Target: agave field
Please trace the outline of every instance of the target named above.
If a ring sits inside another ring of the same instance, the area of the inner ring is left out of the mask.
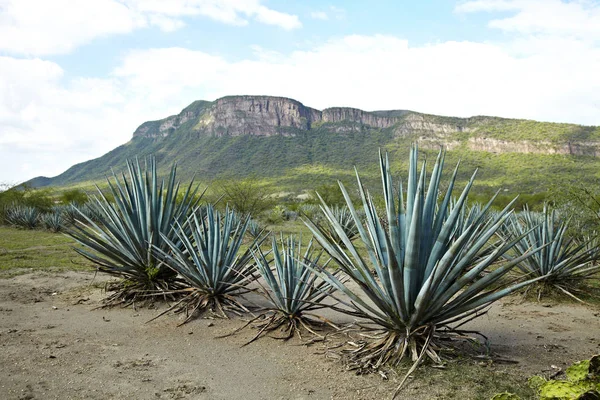
[[[569,219],[547,205],[542,212],[513,210],[513,202],[498,208],[495,195],[483,203],[469,203],[469,195],[477,176],[476,170],[467,184],[461,187],[455,182],[460,166],[451,166],[449,176],[443,150],[432,165],[420,160],[417,146],[412,146],[408,170],[396,174],[386,153],[378,156],[382,187],[376,193],[364,186],[357,171],[355,187],[340,183],[339,190],[345,204],[328,204],[321,196],[315,204],[299,206],[294,211],[276,209],[278,216],[287,220],[286,229],[265,223],[260,215],[240,214],[225,201],[209,202],[198,184],[177,182],[175,165],[167,177],[159,178],[155,159],[129,161],[127,172],[107,178],[106,188],[89,195],[86,203],[55,206],[46,211],[15,204],[3,209],[4,223],[24,229],[42,228],[70,236],[77,244],[73,249],[102,275],[109,277],[101,304],[107,320],[114,307],[157,310],[150,322],[157,325],[180,313],[177,325],[191,326],[207,319],[242,320],[242,325],[216,336],[234,338],[249,334],[241,344],[248,347],[276,339],[279,346],[289,341],[318,345],[326,355],[339,359],[338,365],[357,374],[390,379],[394,387],[385,386],[390,398],[408,398],[413,382],[448,381],[454,372],[445,373],[456,360],[475,360],[489,365],[510,359],[495,351],[480,320],[492,318],[488,312],[494,303],[510,298],[512,302],[538,304],[549,299],[594,313],[599,303],[600,250],[597,239],[568,236]],[[591,383],[585,392],[549,397],[535,388],[524,394],[544,398],[598,398],[600,389]],[[464,393],[455,398],[484,398]],[[510,387],[498,387],[511,399]],[[563,371],[557,366],[551,375],[557,376]],[[546,332],[535,332],[542,339]]]

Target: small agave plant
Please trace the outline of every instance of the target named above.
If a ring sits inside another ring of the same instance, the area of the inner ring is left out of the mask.
[[[249,235],[253,238],[257,238],[263,235],[266,231],[266,229],[257,221],[253,219],[250,219],[247,231]]]
[[[291,236],[284,240],[282,235],[279,246],[277,240],[273,236],[271,251],[266,253],[257,246],[254,256],[259,271],[264,280],[262,287],[262,292],[271,305],[266,312],[252,319],[247,325],[260,319],[259,331],[255,337],[246,344],[251,343],[264,334],[282,328],[286,335],[280,339],[287,340],[297,334],[300,338],[302,327],[314,335],[322,337],[315,330],[316,326],[327,324],[336,327],[330,321],[312,312],[326,307],[322,302],[336,290],[329,282],[319,279],[314,270],[327,267],[328,261],[320,266],[321,253],[314,252],[312,239],[304,250],[301,241]]]
[[[358,228],[352,214],[348,208],[349,207],[344,206],[342,207],[336,206],[331,209],[332,215],[335,217],[344,231],[345,235],[351,240],[353,240],[359,236]],[[320,225],[323,231],[328,232],[332,240],[336,241],[341,244],[344,242],[342,240],[336,232],[335,228],[326,223],[324,220]]]
[[[109,287],[115,293],[106,299],[106,305],[124,304],[128,305],[151,294],[161,293],[165,294],[181,287],[175,273],[162,263],[161,258],[156,256],[155,249],[168,250],[167,240],[175,246],[180,245],[175,234],[174,224],[184,222],[203,196],[197,196],[198,187],[193,188],[193,183],[180,195],[180,185],[176,180],[176,165],[172,166],[167,182],[158,178],[156,159],[150,158],[143,169],[138,160],[127,162],[129,180],[123,172],[121,179],[114,173],[114,182],[107,178],[109,189],[106,194],[98,188],[98,195],[91,198],[92,205],[87,205],[85,210],[79,210],[79,217],[75,219],[75,225],[67,231],[82,247],[74,249],[82,255],[96,264],[99,271],[122,278],[118,283]],[[88,211],[94,210],[93,217]]]
[[[561,220],[555,210],[550,211],[546,204],[542,213],[531,211],[527,208],[519,215],[512,217],[498,234],[507,239],[516,236],[521,237],[512,251],[504,255],[507,260],[511,260],[523,254],[533,247],[545,246],[542,250],[518,264],[519,270],[524,274],[531,277],[536,277],[540,280],[536,286],[538,301],[549,288],[555,288],[578,301],[583,301],[573,293],[581,292],[581,284],[587,280],[593,279],[600,270],[600,265],[596,264],[600,256],[600,249],[596,238],[589,238],[581,242],[577,242],[572,238],[567,237],[569,221]]]
[[[360,326],[374,331],[370,341],[358,343],[357,348],[350,353],[350,359],[365,372],[379,368],[385,364],[396,365],[407,356],[415,360],[411,373],[425,355],[437,363],[441,363],[440,352],[446,348],[449,338],[465,335],[459,329],[462,324],[480,315],[495,301],[531,283],[527,281],[503,287],[500,279],[519,263],[530,256],[531,252],[522,255],[499,266],[495,265],[507,251],[515,245],[520,238],[503,240],[494,244],[494,249],[483,257],[480,256],[509,215],[512,203],[490,220],[487,216],[495,196],[477,214],[459,236],[457,224],[475,177],[474,173],[452,208],[450,204],[458,170],[457,166],[440,203],[438,199],[445,154],[441,150],[427,184],[426,162],[418,173],[418,150],[414,145],[411,150],[406,193],[401,186],[395,191],[388,156],[379,154],[387,227],[383,228],[372,196],[365,190],[357,173],[357,179],[366,221],[361,221],[344,185],[339,184],[359,231],[361,246],[355,245],[329,207],[323,201],[321,207],[331,228],[335,229],[343,243],[338,243],[323,229],[307,219],[306,223],[319,243],[356,286],[346,285],[326,269],[319,269],[319,275],[349,298],[342,310],[351,315],[365,319],[369,322]]]
[[[90,197],[90,200],[82,204],[70,203],[64,206],[63,211],[64,217],[68,224],[75,225],[77,220],[85,222],[86,218],[94,222],[101,223],[103,219],[103,212],[96,201]]]
[[[41,214],[39,210],[35,207],[16,205],[14,205],[7,208],[5,212],[5,219],[8,224],[28,229],[35,229],[39,225],[40,221]]]
[[[40,218],[41,222],[44,227],[52,232],[61,232],[64,228],[66,223],[66,219],[64,213],[65,207],[59,207],[53,207],[50,213],[42,214]]]
[[[240,295],[248,292],[247,286],[256,279],[256,266],[252,261],[251,249],[260,244],[265,238],[255,238],[244,252],[240,251],[250,218],[240,218],[228,208],[223,215],[210,204],[205,208],[205,214],[200,217],[196,214],[192,215],[184,225],[176,223],[175,238],[163,235],[163,239],[168,245],[168,250],[156,249],[163,260],[173,271],[181,275],[190,287],[181,291],[187,294],[172,307],[160,314],[156,318],[172,310],[187,313],[183,325],[207,309],[215,311],[223,317],[227,316],[226,311],[241,313],[249,310],[236,298]]]

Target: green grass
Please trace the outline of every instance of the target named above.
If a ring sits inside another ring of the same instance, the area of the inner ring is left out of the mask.
[[[474,133],[477,135],[511,141],[537,141],[548,142],[553,144],[560,143],[565,143],[569,141],[586,141],[584,140],[596,141],[600,140],[600,127],[585,126],[563,123],[559,123],[541,122],[529,120],[511,119],[506,119],[490,117],[483,123],[475,126]]]
[[[92,270],[93,264],[78,254],[72,249],[76,244],[72,239],[64,235],[40,230],[25,230],[3,226],[0,226],[0,276],[9,276],[34,270],[38,271],[87,270]]]
[[[508,392],[517,394],[523,399],[529,399],[534,397],[535,393],[527,384],[527,378],[517,367],[497,364],[490,362],[479,362],[471,360],[450,361],[443,370],[438,369],[427,366],[422,366],[413,374],[414,378],[406,385],[405,392],[401,392],[399,398],[404,394],[409,399],[411,393],[426,391],[429,399],[458,399],[489,400],[495,393]],[[398,375],[402,377],[410,366],[406,366],[406,370],[399,370]]]

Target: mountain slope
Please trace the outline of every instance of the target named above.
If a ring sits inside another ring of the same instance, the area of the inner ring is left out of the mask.
[[[38,177],[28,182],[33,186],[68,186],[86,182],[102,180],[113,168],[118,171],[124,167],[126,159],[154,154],[165,171],[174,160],[179,164],[180,176],[185,179],[195,175],[204,182],[221,177],[242,177],[251,175],[268,181],[281,188],[299,190],[314,187],[316,183],[351,178],[353,165],[372,177],[376,177],[376,155],[379,147],[390,151],[400,165],[411,142],[418,141],[422,149],[434,151],[441,145],[447,147],[449,161],[463,160],[465,173],[479,167],[484,175],[479,185],[493,190],[500,187],[516,190],[544,191],[553,183],[575,179],[592,181],[598,178],[600,149],[600,128],[568,124],[561,124],[487,117],[458,118],[427,115],[404,110],[366,112],[358,109],[336,107],[319,111],[292,99],[264,96],[229,96],[212,102],[196,101],[177,114],[161,120],[145,122],[136,129],[131,140],[99,158],[75,165],[55,178]]]

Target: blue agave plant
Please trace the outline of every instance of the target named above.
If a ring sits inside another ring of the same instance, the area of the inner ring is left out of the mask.
[[[413,146],[410,153],[407,190],[403,190],[402,184],[395,190],[388,156],[380,154],[381,179],[385,204],[385,216],[379,216],[372,197],[364,188],[357,172],[357,180],[366,220],[361,219],[343,184],[340,187],[358,229],[361,247],[354,243],[329,207],[322,201],[321,208],[331,228],[336,231],[341,243],[308,218],[306,223],[319,243],[356,286],[346,285],[326,269],[318,269],[320,276],[349,298],[339,310],[369,321],[361,326],[373,330],[372,340],[361,342],[349,357],[363,370],[376,369],[387,363],[395,365],[407,356],[415,361],[413,368],[426,356],[439,363],[441,359],[439,352],[446,347],[447,339],[453,336],[461,336],[460,327],[462,323],[478,316],[493,302],[531,283],[531,280],[503,287],[500,279],[522,261],[531,256],[531,250],[497,267],[501,257],[517,243],[519,238],[502,240],[484,255],[498,230],[511,214],[510,205],[501,212],[488,219],[490,208],[495,197],[468,219],[461,217],[476,174],[471,178],[457,200],[451,204],[458,169],[457,165],[440,202],[438,199],[445,155],[440,151],[428,182],[425,161],[419,173],[417,147]],[[386,222],[386,228],[381,224],[380,217]],[[466,221],[468,226],[456,226]]]
[[[91,197],[92,206],[86,205],[84,210],[80,210],[74,226],[66,232],[84,247],[74,249],[96,264],[99,271],[123,278],[116,284],[109,287],[114,293],[106,299],[106,305],[123,304],[128,305],[150,294],[162,293],[166,294],[181,286],[174,272],[162,263],[161,257],[157,257],[155,249],[168,250],[167,239],[177,242],[174,224],[184,222],[190,213],[198,204],[203,194],[198,195],[198,188],[191,183],[184,192],[180,190],[180,185],[176,180],[176,165],[172,166],[167,181],[158,179],[156,159],[150,158],[143,169],[138,160],[127,162],[128,178],[123,172],[121,179],[113,173],[114,180],[107,179],[109,188],[107,194],[98,188],[98,195]],[[93,217],[88,213],[89,208],[94,210]]]

